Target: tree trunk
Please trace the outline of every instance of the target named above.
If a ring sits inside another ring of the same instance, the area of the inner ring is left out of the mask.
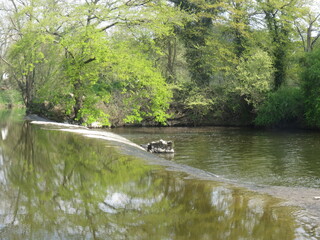
[[[306,48],[306,52],[311,52],[312,50],[312,35],[311,37],[312,33],[312,25],[310,24],[307,30],[307,40],[306,44],[307,44]]]
[[[82,93],[81,92],[81,87],[80,80],[78,80],[74,85],[75,99],[75,103],[73,107],[74,112],[74,116],[73,120],[81,124],[84,122],[82,116],[80,116],[80,111],[83,107],[83,101],[84,97]]]
[[[74,120],[80,123],[80,124],[83,123],[83,119],[80,115],[80,110],[82,109],[83,105],[83,98],[82,96],[78,96],[75,98],[75,102],[76,100],[74,107],[73,105],[74,115]]]
[[[267,26],[270,33],[272,37],[272,41],[275,46],[274,50],[272,51],[273,57],[273,65],[275,69],[274,84],[274,89],[276,90],[282,85],[285,80],[286,76],[286,46],[288,42],[288,33],[284,26],[277,20],[275,13],[267,11],[265,11]]]
[[[167,81],[170,82],[175,82],[176,77],[174,67],[175,69],[176,52],[177,42],[176,44],[176,39],[173,39],[171,43],[171,39],[168,39],[167,47],[168,49],[167,69]]]
[[[25,80],[25,104],[27,108],[30,108],[32,104],[33,99],[34,85],[35,74],[35,70],[33,70],[26,75]]]

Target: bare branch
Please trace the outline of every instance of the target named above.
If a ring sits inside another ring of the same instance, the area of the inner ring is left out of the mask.
[[[310,23],[310,25],[313,25],[317,20],[320,16],[320,12]]]
[[[306,51],[306,49],[305,40],[301,31],[297,23],[298,22],[294,22],[295,25],[299,35],[302,41],[303,46],[305,51]]]
[[[115,22],[111,24],[104,27],[99,30],[101,31],[105,31],[110,28],[118,24],[119,24],[119,22]]]
[[[0,59],[6,64],[10,67],[13,68],[12,64],[7,61],[3,56],[0,56]]]
[[[18,12],[18,9],[16,4],[14,0],[10,0],[10,1],[13,5],[16,13]]]
[[[313,46],[319,38],[320,37],[320,33],[319,31],[316,37],[315,37],[311,43],[311,47],[313,47]]]
[[[284,9],[284,8],[289,6],[293,4],[294,0],[291,0],[291,1],[286,4],[285,4],[279,8],[280,10]]]

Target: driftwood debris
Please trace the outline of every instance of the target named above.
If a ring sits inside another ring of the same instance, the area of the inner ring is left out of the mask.
[[[158,141],[154,141],[149,143],[145,145],[140,145],[143,147],[149,152],[154,153],[174,153],[173,144],[173,142],[171,141],[165,141],[161,139]]]

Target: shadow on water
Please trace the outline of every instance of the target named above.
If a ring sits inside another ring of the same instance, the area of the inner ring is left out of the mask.
[[[8,136],[0,141],[0,190],[1,194],[0,207],[0,239],[147,239],[231,239],[266,239],[316,239],[315,233],[301,225],[295,216],[296,208],[280,205],[280,200],[264,195],[255,193],[219,182],[193,179],[183,172],[169,171],[160,166],[148,165],[140,158],[124,154],[111,142],[88,138],[72,133],[43,129],[27,122],[13,123],[12,116],[7,118]]]

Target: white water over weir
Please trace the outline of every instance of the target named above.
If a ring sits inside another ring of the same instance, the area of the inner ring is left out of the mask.
[[[117,142],[132,146],[139,148],[143,150],[143,148],[125,138],[113,133],[104,131],[99,131],[83,128],[80,126],[73,125],[69,124],[64,124],[48,122],[33,121],[30,123],[34,124],[43,125],[48,125],[55,126],[59,127],[59,130],[62,131],[76,133],[80,134],[87,137],[101,139],[109,141]],[[63,127],[69,127],[67,128],[61,128]]]
[[[39,117],[35,115],[30,115],[26,117],[26,120],[30,120],[32,124],[49,126],[56,127],[57,127],[56,131],[57,130],[75,133],[77,133],[87,137],[101,139],[109,141],[117,142],[136,147],[140,149],[144,150],[143,148],[138,145],[119,135],[110,132],[93,130],[83,126],[76,125],[65,123],[61,123],[50,121],[46,119]]]

